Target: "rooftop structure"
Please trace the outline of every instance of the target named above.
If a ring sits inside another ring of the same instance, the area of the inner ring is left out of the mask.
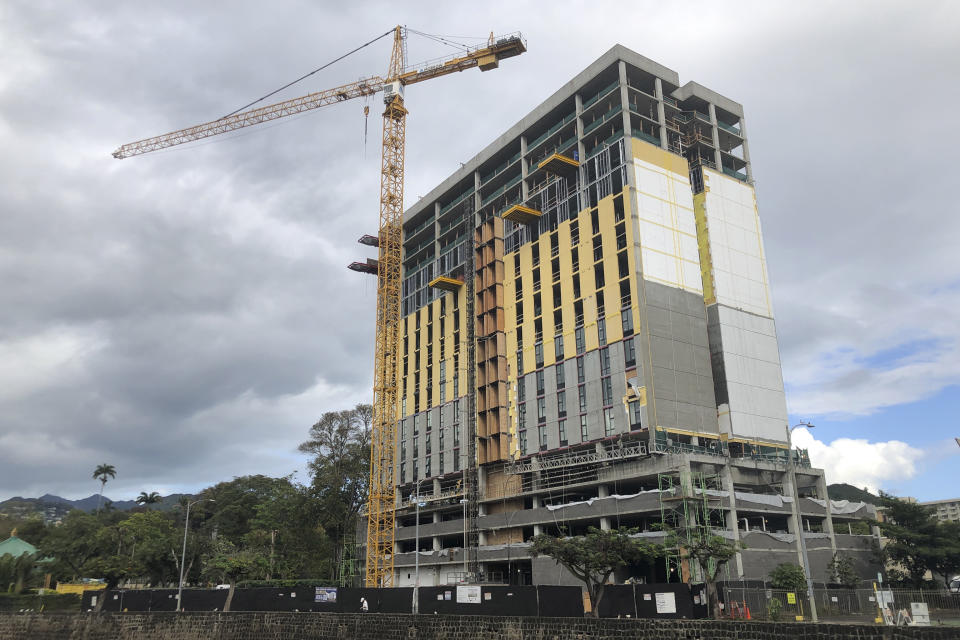
[[[37,553],[37,548],[24,540],[16,536],[16,530],[14,530],[9,538],[0,543],[0,557],[7,555],[18,557],[25,554],[33,555]]]

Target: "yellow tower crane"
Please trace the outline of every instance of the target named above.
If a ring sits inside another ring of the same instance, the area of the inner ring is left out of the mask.
[[[407,70],[405,56],[405,28],[398,26],[393,29],[393,47],[386,77],[373,76],[345,85],[267,106],[246,110],[214,121],[123,145],[112,153],[115,158],[122,159],[194,141],[382,91],[385,105],[383,117],[379,234],[375,242],[379,247],[376,271],[378,277],[373,415],[371,437],[371,466],[369,486],[365,586],[392,586],[396,498],[395,467],[397,408],[398,401],[397,362],[398,335],[401,307],[402,230],[406,109],[403,95],[405,86],[476,67],[483,71],[497,68],[499,60],[525,53],[526,45],[519,33],[498,39],[492,36],[485,45],[475,47],[421,69]]]

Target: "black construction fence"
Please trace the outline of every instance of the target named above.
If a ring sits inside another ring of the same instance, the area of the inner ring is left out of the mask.
[[[414,612],[414,588],[354,588],[302,585],[293,587],[262,587],[223,589],[184,589],[183,594],[183,610],[188,611],[375,613],[409,614]],[[549,586],[452,585],[420,587],[417,610],[424,615],[448,615],[584,617],[583,589],[577,586]],[[600,617],[617,618],[702,618],[708,615],[703,587],[682,584],[634,585],[607,585],[599,609]],[[82,611],[123,612],[169,612],[177,610],[177,589],[117,589],[83,593]]]

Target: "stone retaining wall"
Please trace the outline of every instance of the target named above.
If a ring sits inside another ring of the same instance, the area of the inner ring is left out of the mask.
[[[960,631],[957,627],[898,628],[846,625],[688,620],[532,618],[366,614],[270,613],[186,613],[119,614],[0,614],[0,637],[4,640],[149,640],[339,640],[624,640],[631,637],[658,640],[958,640]]]

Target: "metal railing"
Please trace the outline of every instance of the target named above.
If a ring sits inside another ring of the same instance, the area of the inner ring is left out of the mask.
[[[960,595],[944,590],[881,589],[865,588],[848,589],[838,588],[814,588],[813,592],[820,621],[831,622],[858,622],[871,624],[887,615],[894,622],[907,619],[913,603],[925,603],[928,607],[931,623],[948,622],[960,622]],[[806,593],[783,590],[732,586],[728,585],[723,588],[724,613],[726,617],[747,619],[747,610],[751,620],[767,620],[795,621],[797,616],[803,616],[803,621],[809,621],[809,601]]]
[[[599,92],[589,99],[583,102],[582,109],[585,110],[591,106],[596,102],[606,95],[612,90],[619,85],[619,80],[612,83],[608,86],[600,90]]]

